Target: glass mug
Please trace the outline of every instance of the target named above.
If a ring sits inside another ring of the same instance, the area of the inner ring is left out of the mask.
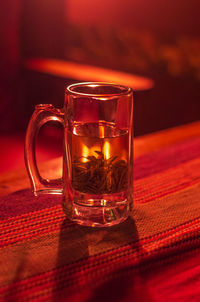
[[[43,104],[37,105],[28,125],[25,142],[25,161],[27,170],[31,183],[33,191],[36,196],[41,193],[52,194],[63,194],[63,209],[68,218],[80,224],[88,226],[111,226],[119,223],[123,221],[131,214],[133,206],[133,94],[131,88],[115,84],[89,82],[75,84],[68,86],[65,93],[65,100],[63,109],[57,109],[49,104]],[[63,126],[64,131],[63,162],[63,174],[61,179],[52,180],[44,179],[40,174],[37,166],[35,154],[35,141],[40,128],[44,124],[50,121],[55,121],[60,122]]]

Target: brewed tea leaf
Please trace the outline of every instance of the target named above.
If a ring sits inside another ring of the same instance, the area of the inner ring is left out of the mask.
[[[126,189],[128,181],[128,169],[126,161],[118,158],[117,156],[113,156],[108,159],[104,159],[104,154],[101,152],[96,150],[95,153],[97,153],[98,157],[92,156],[84,157],[88,160],[82,163],[81,158],[75,160],[72,164],[72,183],[73,187],[77,190],[85,193],[98,194],[106,194],[119,192]]]

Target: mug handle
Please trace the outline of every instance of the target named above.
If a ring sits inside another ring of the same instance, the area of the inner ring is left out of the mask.
[[[24,152],[25,158],[25,163],[26,167],[33,191],[35,196],[42,193],[51,194],[62,194],[63,190],[63,179],[61,178],[49,180],[42,177],[39,172],[36,160],[36,153],[35,151],[36,139],[40,129],[44,124],[50,121],[55,121],[60,122],[64,127],[64,114],[62,110],[56,108],[51,104],[40,104],[35,106],[35,110],[29,122],[28,127],[26,132],[25,143],[25,148]]]

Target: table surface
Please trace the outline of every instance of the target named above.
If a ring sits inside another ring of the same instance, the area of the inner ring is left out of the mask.
[[[95,229],[79,226],[67,220],[62,211],[61,197],[44,196],[33,197],[25,169],[6,173],[0,175],[0,301],[134,301],[181,301],[198,301],[200,294],[199,282],[200,278],[200,259],[199,255],[200,241],[200,122],[193,123],[136,138],[134,143],[135,161],[134,200],[134,209],[132,217],[122,224],[109,228]],[[51,174],[55,178],[61,175],[62,158],[57,158],[41,164],[40,170],[44,177]]]

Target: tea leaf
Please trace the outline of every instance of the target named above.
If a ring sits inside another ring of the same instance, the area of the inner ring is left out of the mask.
[[[87,160],[87,162],[82,162],[80,158],[75,160],[72,164],[72,184],[75,190],[87,193],[96,194],[103,194],[114,193],[119,192],[127,188],[128,180],[128,169],[126,161],[118,158],[117,156],[113,156],[108,159],[105,159],[103,153],[99,151],[95,151],[99,157],[91,156],[85,157]]]
[[[107,160],[107,164],[109,165],[110,164],[118,158],[117,156],[113,156]]]
[[[99,156],[99,157],[103,159],[104,158],[104,154],[101,152],[97,150],[95,150],[95,154],[96,152]]]
[[[99,155],[103,156],[103,153],[101,151],[95,150],[94,152],[98,154]]]

